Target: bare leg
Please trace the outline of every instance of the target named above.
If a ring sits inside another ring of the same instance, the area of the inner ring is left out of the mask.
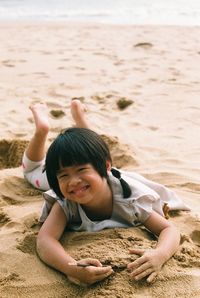
[[[48,111],[46,104],[41,103],[37,103],[29,107],[32,112],[35,124],[35,132],[26,150],[26,156],[32,161],[41,161],[45,156],[45,146],[49,130]],[[73,100],[71,103],[71,113],[77,127],[88,128],[90,128],[90,126],[87,119],[86,120],[85,112],[86,110],[84,105],[78,100]]]
[[[38,103],[31,106],[30,105],[30,109],[32,112],[35,124],[35,132],[26,150],[26,154],[28,158],[32,161],[41,161],[45,156],[45,145],[49,130],[48,111],[46,104]]]
[[[71,113],[73,118],[75,122],[76,127],[83,128],[91,128],[89,123],[87,119],[86,118],[85,113],[86,109],[84,105],[78,100],[72,100],[71,105]]]

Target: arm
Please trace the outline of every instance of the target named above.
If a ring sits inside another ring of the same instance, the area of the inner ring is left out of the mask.
[[[67,220],[63,210],[57,202],[53,206],[49,215],[44,223],[41,228],[38,235],[37,242],[37,250],[38,254],[43,261],[50,266],[60,271],[69,277],[69,279],[75,282],[78,281],[85,284],[91,284],[98,281],[103,279],[111,274],[112,270],[110,266],[102,267],[102,264],[98,260],[94,259],[85,259],[80,262],[90,264],[92,265],[87,267],[83,267],[73,266],[77,263],[75,259],[70,256],[64,249],[60,243],[59,240],[62,235],[67,223]]]
[[[177,250],[179,246],[180,240],[180,234],[175,226],[174,226],[164,218],[157,213],[156,212],[152,212],[148,219],[145,221],[144,226],[154,234],[158,236],[158,240],[156,248],[151,250],[143,251],[145,250],[134,249],[130,250],[130,254],[131,253],[137,254],[141,256],[135,261],[129,264],[128,265],[128,269],[132,270],[131,277],[136,280],[139,280],[147,276],[148,276],[147,281],[150,282],[155,278],[163,265],[166,261],[170,259]]]
[[[158,242],[156,247],[156,251],[161,255],[163,259],[163,263],[164,263],[173,256],[173,255],[177,250],[179,246],[180,240],[180,233],[174,225],[168,221],[163,217],[157,213],[153,212],[143,225],[154,234],[158,236]]]
[[[53,206],[49,215],[43,224],[39,232],[37,239],[37,252],[40,257],[44,262],[52,267],[57,269],[62,272],[65,273],[68,262],[76,262],[70,255],[66,253],[64,249],[58,240],[59,240],[67,224],[67,220],[65,215],[60,205],[56,202]]]

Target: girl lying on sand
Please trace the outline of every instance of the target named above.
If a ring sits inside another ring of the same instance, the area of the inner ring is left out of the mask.
[[[174,192],[159,184],[152,182],[133,172],[122,171],[112,167],[112,161],[108,147],[99,135],[90,129],[86,118],[83,104],[77,100],[71,102],[71,112],[76,126],[62,131],[52,143],[49,148],[45,157],[45,143],[49,132],[48,111],[45,104],[36,104],[31,107],[36,128],[33,136],[23,156],[23,169],[25,178],[36,188],[46,191],[44,194],[45,202],[40,220],[43,224],[39,232],[37,240],[37,250],[40,257],[46,264],[64,273],[72,282],[89,285],[102,280],[114,272],[110,266],[103,266],[99,260],[91,258],[76,260],[69,255],[58,241],[66,228],[77,231],[88,231],[95,232],[107,228],[121,227],[126,228],[142,224],[150,231],[158,237],[156,248],[147,250],[131,249],[129,253],[140,255],[135,261],[127,264],[127,272],[134,281],[146,278],[148,282],[152,282],[158,274],[165,262],[171,258],[178,248],[180,239],[179,231],[173,224],[165,219],[163,212],[163,205],[167,203],[169,207],[176,209],[176,206],[184,205]]]

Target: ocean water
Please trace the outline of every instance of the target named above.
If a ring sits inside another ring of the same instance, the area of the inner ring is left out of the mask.
[[[176,25],[200,25],[200,0],[98,0],[19,0],[0,0],[0,20],[60,20],[107,23],[120,24],[133,24],[144,25],[153,24]]]

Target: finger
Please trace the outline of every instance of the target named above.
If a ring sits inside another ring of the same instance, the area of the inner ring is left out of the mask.
[[[83,260],[80,260],[80,263],[86,264],[97,267],[101,267],[102,265],[100,261],[97,259],[87,258]]]
[[[149,263],[144,263],[144,264],[140,266],[140,267],[131,272],[132,277],[136,276],[147,270],[151,268]]]
[[[108,267],[96,267],[95,269],[95,273],[96,275],[100,275],[109,274],[110,275],[113,271],[112,267],[110,266],[106,266]]]
[[[101,275],[97,275],[96,277],[96,281],[100,281],[106,278],[112,274],[113,272],[113,270],[111,270]]]
[[[139,255],[143,255],[145,251],[146,250],[140,249],[129,249],[129,253]]]
[[[139,258],[133,262],[129,263],[127,266],[128,269],[132,269],[136,268],[140,266],[148,260],[145,259],[147,258],[143,256]]]
[[[152,269],[150,268],[146,270],[139,274],[135,276],[133,276],[134,281],[135,280],[139,280],[147,276],[152,273]]]
[[[92,275],[92,278],[90,278],[89,284],[93,284],[102,280],[106,278],[112,274],[113,272],[112,268],[111,270],[110,270],[107,272],[101,273],[103,274],[98,274]]]
[[[154,282],[156,277],[158,274],[157,272],[152,272],[147,279],[147,282],[150,283]]]

